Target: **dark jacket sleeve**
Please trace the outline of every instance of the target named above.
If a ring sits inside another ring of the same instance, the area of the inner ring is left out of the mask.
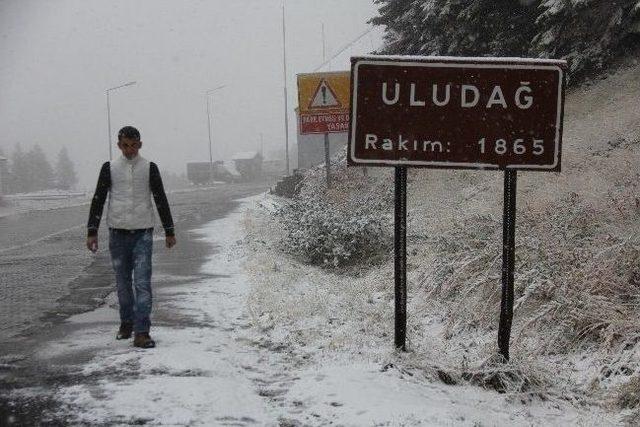
[[[155,163],[151,162],[150,165],[150,188],[153,195],[158,213],[166,236],[174,236],[174,225],[168,202],[159,170]]]
[[[110,167],[110,162],[105,162],[102,166],[99,176],[97,185],[91,204],[87,228],[88,232],[88,236],[96,236],[97,234],[101,219],[106,198],[111,186]]]

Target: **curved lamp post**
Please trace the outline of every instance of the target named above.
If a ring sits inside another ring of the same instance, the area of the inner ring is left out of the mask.
[[[227,85],[220,85],[220,86],[210,89],[206,91],[207,112],[208,126],[209,153],[210,164],[209,171],[209,180],[212,181],[213,170],[212,151],[212,146],[211,123],[211,111],[209,99],[211,94],[216,91],[225,87]]]
[[[109,95],[110,91],[112,91],[128,86],[136,85],[136,81],[132,81],[118,86],[106,89],[107,106],[108,118],[108,137],[109,155],[109,159],[112,160],[112,154],[111,133],[111,128],[110,105],[110,99]]]

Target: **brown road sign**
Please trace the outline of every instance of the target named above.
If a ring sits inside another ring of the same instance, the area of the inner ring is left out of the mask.
[[[352,57],[351,80],[351,105],[348,160],[350,165],[371,166],[403,166],[449,168],[510,169],[552,171],[560,172],[561,167],[561,145],[566,61],[508,58],[400,57],[395,56]]]

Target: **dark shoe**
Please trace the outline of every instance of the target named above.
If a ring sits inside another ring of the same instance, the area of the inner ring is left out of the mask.
[[[135,333],[134,342],[135,343],[133,343],[135,347],[146,348],[154,348],[155,346],[155,341],[152,340],[149,334],[150,333],[143,332],[141,333]]]
[[[133,323],[127,322],[122,322],[120,326],[119,330],[116,336],[117,341],[118,340],[127,339],[131,338],[132,333],[133,329]]]

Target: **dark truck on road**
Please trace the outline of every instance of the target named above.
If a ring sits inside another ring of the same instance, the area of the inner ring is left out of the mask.
[[[196,185],[200,185],[205,184],[214,180],[214,175],[213,171],[215,167],[215,162],[212,164],[208,162],[191,162],[187,164],[187,178],[192,184]]]
[[[212,163],[206,162],[191,162],[187,163],[187,178],[193,185],[202,185],[216,181],[230,182],[234,182],[238,181],[238,177],[234,176],[234,174],[228,170],[223,161],[218,160]]]

